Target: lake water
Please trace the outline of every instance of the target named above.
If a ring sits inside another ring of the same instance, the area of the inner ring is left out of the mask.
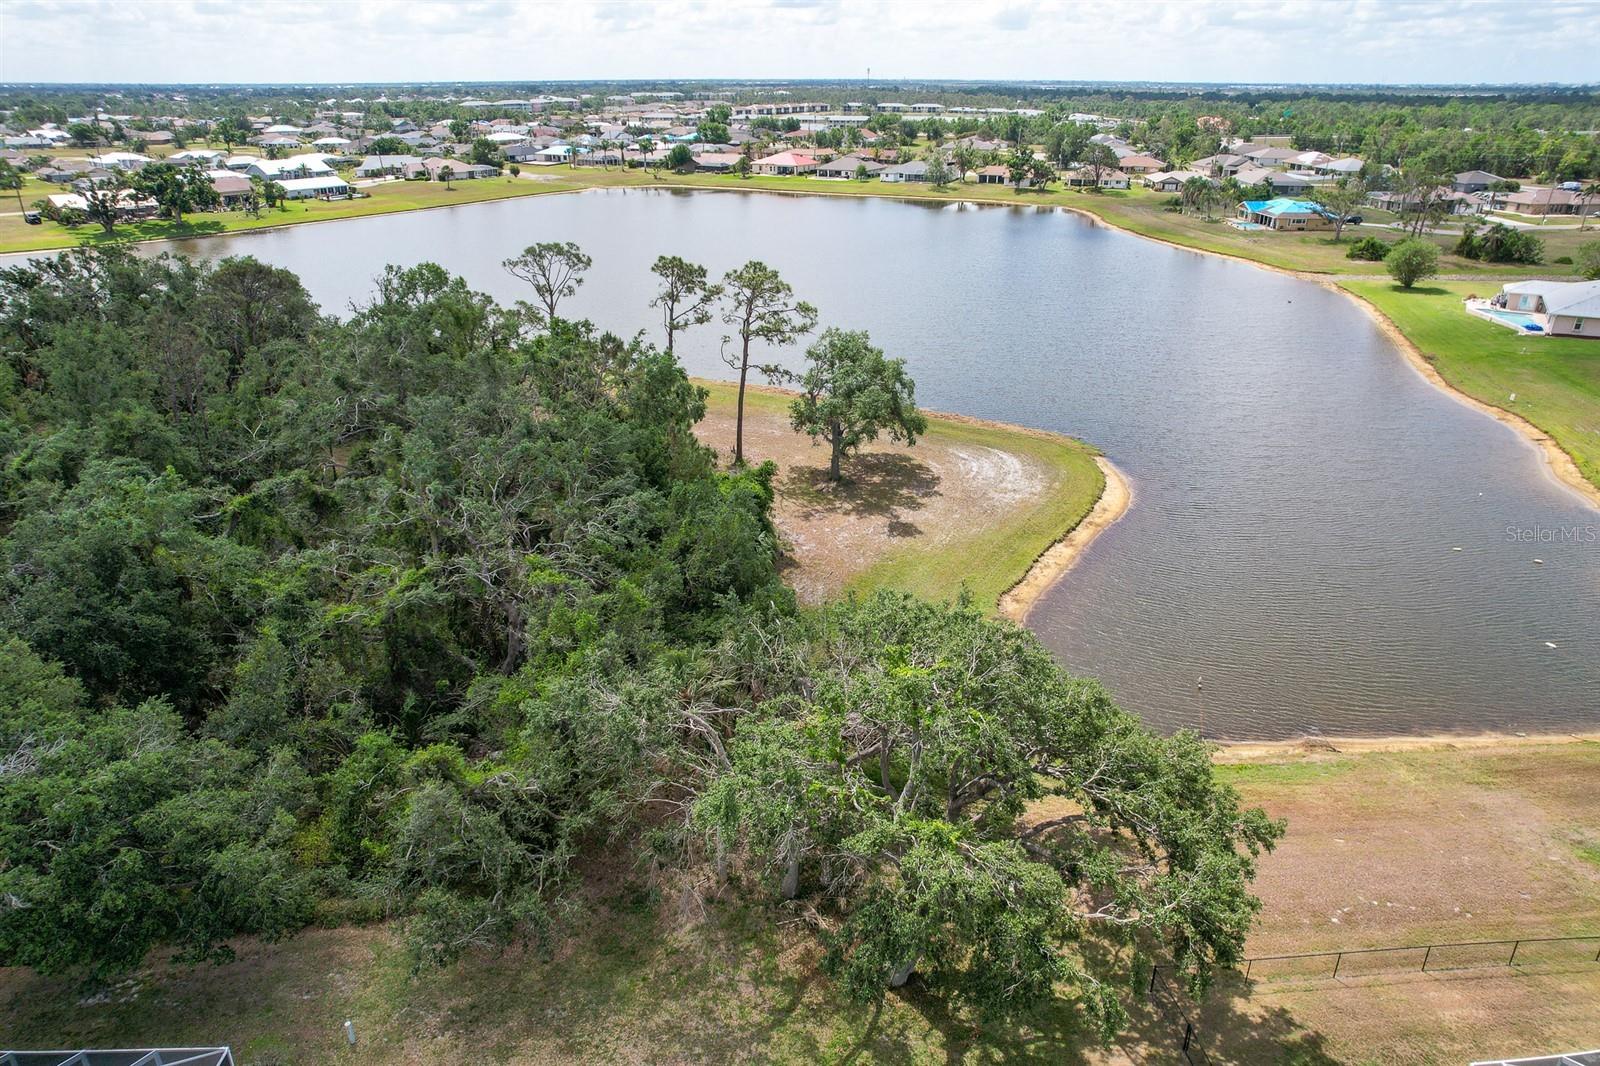
[[[658,330],[648,266],[658,254],[678,254],[721,272],[753,257],[775,266],[831,325],[870,329],[875,341],[910,364],[924,406],[1068,433],[1097,444],[1132,480],[1135,504],[1036,607],[1029,623],[1070,669],[1102,678],[1122,703],[1162,729],[1204,724],[1207,736],[1235,738],[1501,730],[1553,731],[1600,725],[1600,515],[1552,479],[1531,443],[1423,382],[1354,302],[1309,282],[1131,237],[1057,210],[723,193],[628,190],[545,197],[187,242],[180,250],[206,256],[247,253],[296,271],[325,309],[342,312],[367,295],[382,265],[436,261],[504,301],[530,294],[498,264],[535,240],[576,240],[596,262],[580,294],[562,309],[620,332]],[[691,374],[725,377],[714,324],[689,333],[678,349]]]

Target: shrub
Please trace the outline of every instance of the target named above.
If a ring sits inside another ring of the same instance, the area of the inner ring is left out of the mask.
[[[1469,220],[1465,226],[1462,235],[1454,249],[1455,254],[1471,259],[1491,262],[1536,264],[1542,261],[1544,248],[1541,240],[1532,234],[1494,221],[1480,231],[1476,222]]]
[[[1574,259],[1570,256],[1560,256],[1553,259],[1552,263],[1556,265],[1573,265]]]
[[[1389,243],[1375,236],[1368,236],[1354,243],[1347,251],[1347,259],[1380,262],[1384,260],[1391,246]]]
[[[1600,240],[1583,243],[1577,248],[1575,257],[1577,273],[1589,280],[1600,280]]]
[[[1439,248],[1429,241],[1414,238],[1401,241],[1392,247],[1384,260],[1388,272],[1403,288],[1410,289],[1418,281],[1435,276],[1438,270]]]

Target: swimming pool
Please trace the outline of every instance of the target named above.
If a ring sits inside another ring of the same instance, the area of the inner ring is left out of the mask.
[[[1524,312],[1512,311],[1490,307],[1479,307],[1479,312],[1521,332],[1543,332],[1543,323],[1534,315]],[[1528,327],[1537,327],[1532,330]]]

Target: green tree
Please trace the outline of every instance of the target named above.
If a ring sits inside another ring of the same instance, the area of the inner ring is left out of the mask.
[[[1117,168],[1119,160],[1114,151],[1104,144],[1091,143],[1084,150],[1081,160],[1082,168],[1088,171],[1093,181],[1092,191],[1100,192],[1102,180]]]
[[[1439,248],[1430,241],[1418,238],[1410,238],[1396,243],[1388,252],[1384,260],[1386,268],[1392,277],[1405,289],[1410,289],[1419,281],[1435,276],[1438,270]]]
[[[676,335],[687,328],[708,323],[712,320],[716,303],[722,296],[722,287],[708,282],[707,268],[675,256],[659,256],[652,267],[652,272],[660,278],[661,288],[650,304],[661,311],[666,342],[665,350],[670,355],[674,353]]]
[[[16,196],[19,212],[25,210],[21,192],[24,185],[24,179],[22,173],[8,161],[0,159],[0,191],[12,191]]]
[[[695,160],[692,152],[688,145],[680,142],[672,146],[668,153],[666,162],[669,168],[678,173],[686,173],[692,171],[695,166]]]
[[[557,318],[557,309],[561,300],[574,295],[583,282],[583,275],[592,265],[592,260],[573,242],[540,242],[526,248],[521,255],[507,259],[502,264],[507,272],[531,285],[550,322]]]
[[[743,413],[748,374],[751,368],[752,345],[758,341],[774,347],[792,344],[816,326],[818,312],[810,303],[795,300],[792,287],[784,282],[776,270],[759,261],[753,260],[725,275],[722,282],[723,322],[735,330],[734,337],[724,335],[722,356],[725,363],[738,373],[736,428],[733,461],[735,466],[743,465]],[[737,351],[729,352],[728,343],[737,337]]]
[[[451,188],[451,183],[455,174],[454,168],[448,163],[439,168],[438,173],[439,180],[445,183],[447,190]]]
[[[944,189],[952,182],[952,171],[941,154],[936,151],[930,155],[927,164],[927,178],[930,184],[936,189]]]
[[[191,739],[178,716],[157,699],[132,708],[91,706],[79,686],[18,640],[0,642],[0,749],[7,755],[5,788],[0,788],[0,899],[0,952],[9,962],[49,973],[81,971],[98,978],[136,967],[157,944],[174,944],[186,960],[231,958],[226,940],[246,933],[271,938],[293,931],[310,919],[312,887],[289,853],[296,815],[309,801],[307,778],[291,761],[255,762],[215,742]]]
[[[918,436],[926,431],[926,420],[914,403],[914,384],[905,370],[904,360],[887,358],[882,350],[872,345],[868,333],[827,329],[807,351],[808,368],[799,380],[801,394],[790,406],[792,428],[829,443],[829,480],[836,482],[841,478],[841,461],[886,431],[894,441],[913,446]]]
[[[1240,811],[1237,793],[1215,779],[1207,747],[1192,732],[1157,738],[1116,707],[1099,685],[1067,676],[1031,633],[986,619],[971,605],[931,605],[892,593],[828,607],[811,631],[783,626],[737,644],[725,669],[756,669],[764,700],[784,705],[783,715],[741,713],[714,776],[695,801],[690,822],[713,856],[745,856],[754,875],[775,875],[778,895],[805,897],[828,916],[825,966],[852,998],[874,1002],[918,971],[930,987],[993,1015],[1014,1014],[1070,989],[1109,1034],[1124,1020],[1116,991],[1133,981],[1140,953],[1162,947],[1200,990],[1217,968],[1237,963],[1260,904],[1248,892],[1256,860],[1284,831],[1258,810]],[[1032,805],[1049,796],[1061,814],[1024,820]]]
[[[211,210],[220,205],[220,199],[205,172],[197,167],[179,167],[163,163],[151,163],[140,169],[134,176],[132,183],[136,191],[154,200],[169,217],[180,223],[185,212]]]
[[[123,187],[121,181],[113,181],[91,187],[83,194],[86,205],[85,213],[88,220],[101,226],[103,231],[107,236],[113,234],[116,226],[121,219]]]
[[[1328,211],[1334,222],[1334,242],[1342,240],[1342,231],[1352,213],[1365,201],[1366,187],[1359,178],[1342,178],[1334,184],[1320,188],[1315,194],[1314,200]]]

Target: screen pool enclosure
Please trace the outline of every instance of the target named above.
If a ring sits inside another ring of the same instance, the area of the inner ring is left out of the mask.
[[[229,1047],[198,1048],[85,1049],[63,1050],[0,1050],[0,1066],[236,1066],[236,1061]]]

